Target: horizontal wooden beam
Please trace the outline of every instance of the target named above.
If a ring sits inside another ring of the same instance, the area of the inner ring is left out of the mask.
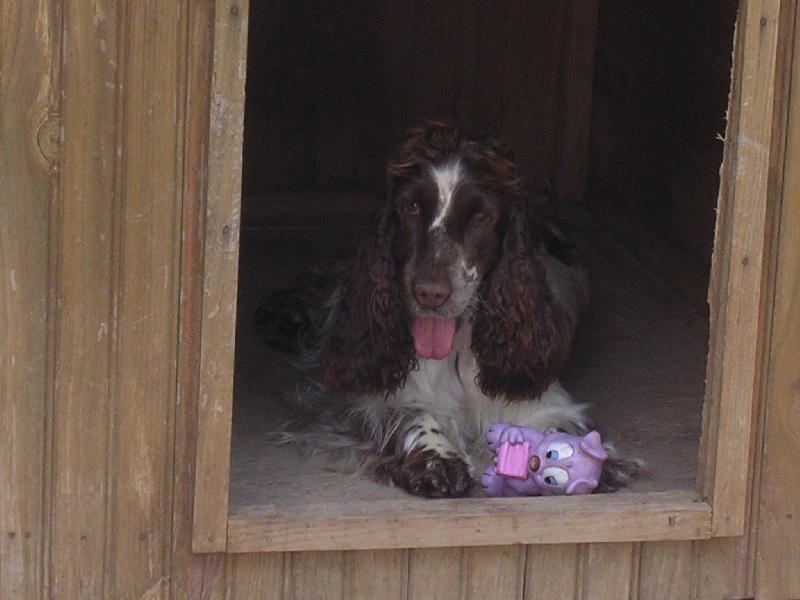
[[[506,499],[426,500],[413,498],[372,502],[311,504],[294,507],[269,505],[240,510],[229,517],[227,552],[300,551],[344,550],[470,546],[708,539],[711,535],[711,507],[693,492],[666,492],[662,493],[625,493],[571,497],[547,497]]]

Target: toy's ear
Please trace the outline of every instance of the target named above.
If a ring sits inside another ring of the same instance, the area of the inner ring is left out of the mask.
[[[565,491],[565,495],[571,495],[590,494],[597,486],[599,482],[595,479],[588,479],[582,478],[570,482]]]
[[[580,439],[579,447],[582,451],[593,458],[603,461],[607,459],[608,455],[602,445],[600,434],[596,431],[592,431]]]

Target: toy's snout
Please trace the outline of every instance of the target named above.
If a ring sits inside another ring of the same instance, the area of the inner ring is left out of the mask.
[[[539,469],[541,465],[541,460],[538,455],[534,454],[530,459],[529,465],[532,472],[536,473]]]

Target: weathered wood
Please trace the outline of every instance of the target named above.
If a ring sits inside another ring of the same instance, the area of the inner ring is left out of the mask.
[[[184,99],[184,157],[182,218],[183,228],[181,287],[179,313],[176,399],[174,428],[175,452],[172,491],[172,527],[171,568],[175,576],[171,578],[171,598],[200,599],[202,583],[197,585],[189,582],[202,582],[205,575],[209,579],[224,579],[220,560],[214,555],[191,555],[195,465],[199,406],[197,401],[198,393],[199,352],[202,299],[202,273],[194,266],[202,264],[202,209],[205,197],[210,109],[210,79],[213,51],[214,0],[199,0],[188,3],[186,11],[186,93]]]
[[[174,1],[131,2],[119,15],[121,35],[117,57],[118,134],[114,206],[105,207],[106,212],[114,215],[113,245],[117,261],[114,267],[114,363],[111,375],[113,416],[110,421],[111,440],[108,448],[110,505],[107,537],[106,595],[112,597],[141,597],[147,592],[161,598],[169,569],[171,516],[164,508],[171,505],[171,491],[176,377],[178,284],[180,279],[181,203],[174,200],[181,197],[183,166],[182,138],[183,104],[183,63],[186,32],[182,13],[165,9]]]
[[[347,600],[344,594],[345,562],[345,552],[309,552],[285,553],[288,572],[286,576],[286,600]]]
[[[468,549],[460,548],[440,548],[432,549],[418,548],[410,551],[409,566],[408,598],[424,598],[432,600],[459,600],[464,597],[465,567],[465,554]]]
[[[204,269],[200,350],[199,402],[194,513],[193,518],[193,550],[206,552],[225,550],[229,472],[236,306],[236,288],[238,276],[238,249],[241,203],[241,158],[244,112],[244,89],[246,69],[247,18],[248,0],[228,0],[215,3],[214,53],[212,79],[207,192],[204,219],[205,228],[203,261]]]
[[[736,137],[727,140],[726,157],[734,166],[721,192],[726,198],[731,221],[719,223],[719,239],[728,243],[731,250],[719,249],[725,256],[725,289],[712,294],[712,312],[718,311],[719,317],[712,318],[712,336],[725,340],[724,345],[715,345],[714,350],[721,353],[720,357],[710,356],[709,367],[721,369],[718,399],[710,398],[716,418],[709,426],[714,428],[714,477],[703,479],[714,510],[714,536],[739,535],[743,534],[749,470],[745,468],[731,469],[729,465],[749,465],[755,397],[758,383],[759,347],[762,331],[763,302],[764,244],[768,216],[769,166],[773,125],[773,112],[779,7],[779,1],[746,3],[737,34],[743,49],[736,57],[740,62],[734,65],[734,96],[739,102],[731,108],[731,118],[737,125]]]
[[[398,599],[407,598],[408,562],[408,551],[402,550],[385,550],[383,551],[365,551],[349,552],[345,553],[343,598],[350,600],[371,600],[379,598]]]
[[[284,563],[289,560],[290,555],[274,554],[247,554],[227,557],[226,579],[227,587],[224,597],[228,600],[239,600],[258,599],[281,600],[284,596]],[[309,594],[301,596],[288,595],[287,598],[302,598],[312,600],[317,597],[325,597]],[[308,571],[309,581],[312,571]],[[336,596],[327,596],[331,600]],[[289,590],[294,589],[289,585]]]
[[[639,544],[590,544],[584,548],[584,562],[581,583],[581,599],[586,600],[611,600],[636,597],[634,591],[637,585],[639,558]]]
[[[113,534],[110,527],[111,496],[108,449],[113,443],[112,376],[115,382],[117,326],[115,315],[119,266],[115,232],[116,205],[115,188],[117,147],[120,143],[117,129],[119,81],[116,60],[119,49],[119,4],[100,0],[93,3],[67,2],[62,5],[64,34],[62,133],[59,195],[58,268],[55,357],[56,395],[53,416],[52,574],[51,594],[55,597],[72,598],[104,597],[107,590],[105,576],[111,557],[105,552]]]
[[[48,417],[52,409],[52,296],[51,255],[55,252],[51,233],[57,214],[53,200],[58,165],[60,26],[56,4],[48,1],[2,4],[0,20],[0,142],[0,591],[9,598],[36,598],[48,596],[49,467],[50,437]]]
[[[692,542],[651,542],[641,544],[638,581],[638,593],[630,596],[650,600],[672,600],[677,598],[689,599],[694,597],[694,588],[696,557],[696,544]]]
[[[711,509],[690,492],[670,492],[558,498],[467,500],[452,500],[429,503],[415,499],[301,505],[290,509],[275,510],[272,506],[255,507],[232,514],[229,520],[227,549],[231,552],[426,547],[552,543],[578,543],[592,541],[629,541],[703,539],[710,536]]]
[[[578,591],[582,575],[582,546],[574,544],[562,544],[564,545],[530,546],[527,551],[526,567],[525,600],[566,600],[578,597]]]
[[[476,600],[495,597],[522,600],[524,586],[526,547],[519,545],[511,546],[493,546],[464,548],[464,598],[468,600]]]
[[[754,569],[749,592],[760,598],[800,598],[800,499],[797,492],[798,468],[800,461],[800,362],[800,262],[796,257],[800,244],[800,45],[797,41],[800,30],[800,12],[794,2],[787,16],[789,25],[787,36],[795,38],[787,68],[787,87],[791,91],[783,96],[789,102],[785,141],[785,155],[778,172],[782,175],[781,203],[775,232],[777,259],[775,268],[771,331],[767,355],[766,384],[764,388],[767,401],[763,415],[762,447],[758,458],[760,465],[756,501],[754,500],[754,532],[750,556]]]

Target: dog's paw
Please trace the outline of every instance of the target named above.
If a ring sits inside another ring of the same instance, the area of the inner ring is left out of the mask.
[[[472,481],[471,468],[467,461],[454,453],[442,455],[431,449],[423,449],[409,454],[403,462],[401,467],[393,479],[396,484],[417,496],[433,498],[458,497],[465,495],[469,491]]]

